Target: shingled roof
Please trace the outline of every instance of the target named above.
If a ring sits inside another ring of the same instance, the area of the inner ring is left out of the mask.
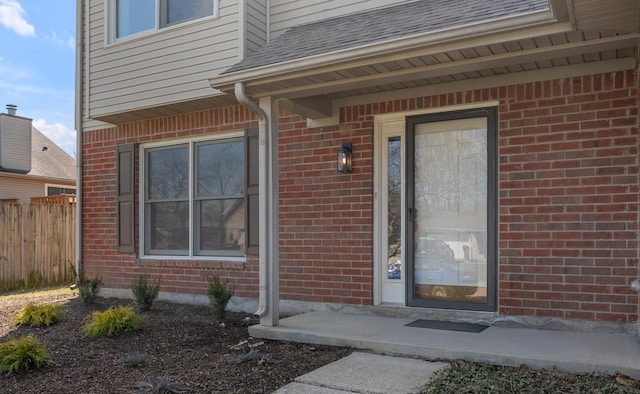
[[[53,179],[75,182],[76,176],[76,161],[57,145],[37,129],[32,126],[32,156],[31,171],[25,177],[37,177]]]
[[[398,5],[329,19],[293,27],[227,70],[223,74],[255,68],[307,57],[415,35],[423,34],[519,15],[551,9],[547,0],[419,0]]]

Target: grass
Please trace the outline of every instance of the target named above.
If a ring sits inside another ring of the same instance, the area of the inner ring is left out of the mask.
[[[28,301],[32,302],[40,299],[49,301],[52,299],[62,299],[73,298],[77,296],[78,292],[70,289],[68,285],[63,287],[52,287],[40,289],[24,289],[4,292],[0,292],[0,297],[2,297],[2,301],[20,300],[21,302],[25,300],[25,296]]]
[[[563,372],[555,369],[533,369],[525,366],[517,367],[505,367],[461,361],[453,361],[449,366],[439,371],[425,387],[419,392],[425,394],[466,393],[470,394],[491,393],[520,393],[525,394],[558,393],[582,393],[605,394],[617,393],[622,394],[639,393],[639,390],[617,383],[612,376],[594,373],[590,374],[579,374]]]

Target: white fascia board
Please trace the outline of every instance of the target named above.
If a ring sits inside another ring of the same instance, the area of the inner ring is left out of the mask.
[[[40,175],[35,175],[15,173],[0,171],[0,179],[4,177],[9,178],[14,178],[21,179],[27,181],[39,181],[51,183],[55,183],[61,185],[65,185],[69,186],[72,185],[76,186],[76,180],[73,178],[59,178]]]
[[[340,64],[376,57],[384,57],[384,61],[392,61],[396,59],[411,57],[411,51],[421,48],[438,46],[438,52],[482,45],[490,45],[495,43],[571,31],[571,24],[567,22],[558,22],[550,9],[531,13],[452,28],[440,30],[383,42],[321,54],[221,75],[209,79],[212,88],[227,92],[231,90],[236,82],[243,82],[248,87],[252,85],[252,81],[269,82],[269,80],[302,76],[312,71],[325,67],[337,66],[341,70]]]

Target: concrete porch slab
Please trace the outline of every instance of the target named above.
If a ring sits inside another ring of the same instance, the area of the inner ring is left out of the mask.
[[[618,371],[640,380],[640,344],[635,336],[622,333],[559,331],[520,328],[490,327],[480,333],[450,331],[404,326],[416,319],[368,315],[347,314],[332,312],[310,312],[280,320],[280,325],[276,327],[256,325],[249,328],[250,335],[259,338],[349,347],[366,350],[381,354],[423,358],[432,361],[459,359],[513,366],[525,364],[531,367],[545,368],[554,366],[564,370],[578,372],[598,372],[614,373]]]

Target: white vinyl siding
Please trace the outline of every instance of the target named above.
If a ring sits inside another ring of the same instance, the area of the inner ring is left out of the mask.
[[[31,119],[15,116],[0,114],[0,166],[6,170],[12,170],[26,172],[31,171],[31,154],[32,126]]]
[[[267,9],[265,0],[257,0],[251,1],[245,0],[247,13],[246,22],[246,45],[248,53],[250,53],[263,46],[264,46],[267,40]]]
[[[0,173],[0,199],[20,199],[20,203],[25,204],[31,203],[30,202],[31,197],[42,197],[47,195],[46,190],[47,183],[42,180],[30,179],[24,176],[4,176]],[[56,183],[57,186],[61,186],[69,188],[75,188],[74,184],[67,185]]]
[[[389,6],[400,3],[406,2],[406,0],[330,0],[326,1],[306,0],[271,0],[271,38],[276,37],[288,29],[294,26],[305,23],[313,22],[333,17],[365,11],[376,8]]]
[[[89,53],[88,104],[88,117],[94,117],[210,97],[217,93],[209,86],[208,79],[225,70],[239,60],[238,27],[238,6],[236,2],[220,2],[219,18],[208,18],[166,29],[138,38],[110,45],[105,41],[105,11],[104,0],[92,0],[90,4]]]

